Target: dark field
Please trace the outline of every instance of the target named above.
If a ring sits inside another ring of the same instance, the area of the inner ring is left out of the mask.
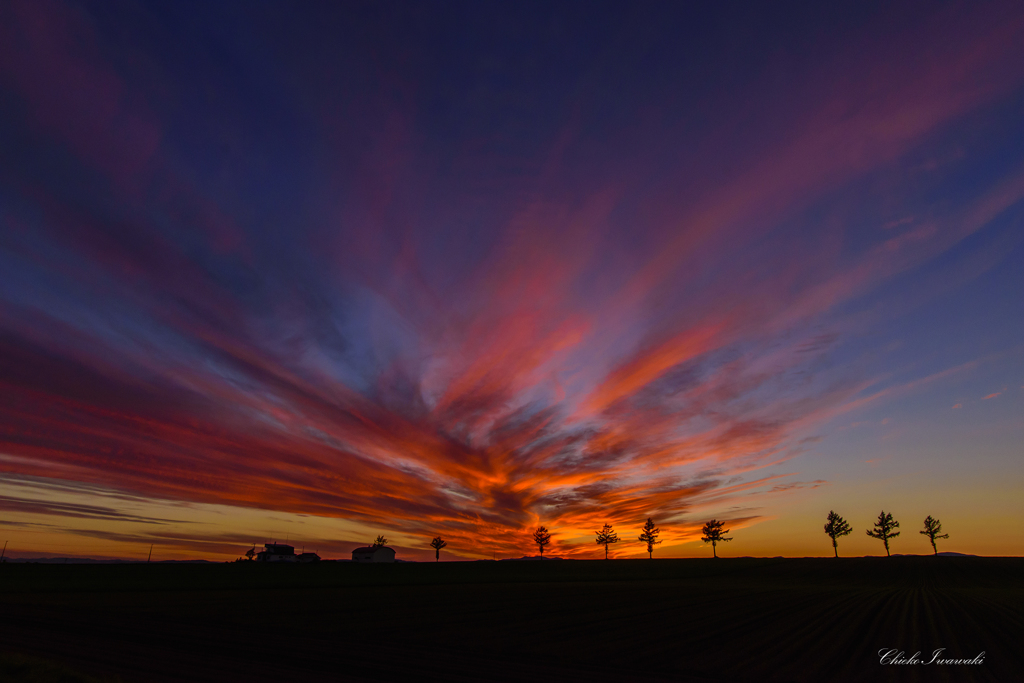
[[[1024,681],[1024,558],[895,557],[891,558],[645,560],[357,565],[333,562],[316,565],[0,565],[0,651],[41,658],[91,676],[136,681],[334,680],[557,681]],[[946,657],[971,659],[985,650],[983,665],[879,665],[881,647],[921,653],[925,661],[942,646]]]

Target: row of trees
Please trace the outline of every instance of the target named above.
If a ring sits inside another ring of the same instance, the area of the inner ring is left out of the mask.
[[[717,557],[716,547],[717,543],[731,541],[732,537],[724,537],[730,531],[724,528],[724,522],[712,519],[703,526],[702,533],[702,540],[706,543],[712,543],[714,557]],[[653,555],[654,546],[662,542],[657,538],[660,533],[652,518],[648,518],[641,530],[638,540],[646,545],[650,559]],[[606,523],[596,534],[596,543],[605,547],[605,559],[608,559],[608,546],[619,542],[619,537],[611,525]],[[532,536],[533,542],[537,544],[542,558],[545,546],[551,543],[551,534],[544,526],[540,526],[534,531]],[[432,539],[429,546],[435,550],[435,561],[439,561],[439,553],[441,549],[447,546],[447,542],[439,536]],[[380,535],[374,545],[383,545],[387,541]]]
[[[866,530],[866,534],[870,537],[882,540],[888,556],[890,556],[889,540],[901,535],[898,529],[900,525],[893,517],[891,513],[886,513],[882,510],[872,529]],[[839,538],[850,534],[852,529],[845,519],[833,511],[830,511],[824,528],[825,532],[832,540],[835,556],[838,557],[837,543]],[[948,534],[942,534],[941,521],[929,515],[924,519],[924,529],[918,533],[928,536],[933,548],[933,553],[937,555],[936,539],[942,539],[949,538]]]
[[[712,519],[702,527],[702,540],[706,543],[711,543],[713,548],[713,556],[717,558],[716,545],[720,542],[732,541],[732,537],[724,537],[729,530],[724,528],[724,522]],[[661,532],[649,516],[641,531],[637,540],[646,545],[649,555],[649,559],[653,557],[654,546],[663,542],[657,538]],[[608,559],[608,547],[620,540],[612,525],[606,523],[596,534],[596,544],[605,546],[605,559]],[[544,548],[550,541],[550,534],[545,527],[541,526],[533,533],[533,541],[537,543],[542,557]]]
[[[874,524],[874,528],[866,531],[867,535],[883,541],[888,556],[890,556],[889,540],[899,536],[899,522],[883,510]],[[838,557],[838,539],[851,533],[852,529],[845,519],[834,511],[830,511],[824,528],[825,532],[832,540],[835,556]],[[701,540],[712,545],[713,557],[717,558],[717,543],[731,541],[732,537],[724,536],[730,530],[724,528],[724,522],[713,519],[703,525]],[[649,516],[641,531],[637,541],[645,544],[650,558],[653,557],[654,546],[663,542],[657,538],[661,532]],[[942,523],[929,515],[924,521],[924,529],[918,533],[928,536],[934,552],[937,556],[936,539],[947,539],[949,534],[942,534]],[[612,525],[605,523],[601,530],[596,531],[596,544],[605,546],[605,559],[608,559],[609,546],[619,542],[619,538]],[[544,526],[540,526],[533,532],[532,541],[537,544],[542,557],[546,546],[551,543],[551,534]],[[435,561],[439,561],[439,551],[448,545],[439,535],[431,541],[430,545],[435,551]],[[374,545],[386,545],[387,539],[379,535]]]

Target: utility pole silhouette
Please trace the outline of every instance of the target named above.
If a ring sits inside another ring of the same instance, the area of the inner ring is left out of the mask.
[[[0,552],[0,562],[2,562],[5,555],[7,545],[9,541],[5,541],[4,547],[2,552]]]
[[[147,559],[147,563],[150,563],[152,554],[153,546],[153,544],[151,544],[151,549],[150,547],[149,555]]]

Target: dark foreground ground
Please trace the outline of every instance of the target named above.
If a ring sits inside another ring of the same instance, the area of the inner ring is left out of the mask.
[[[331,562],[314,565],[0,565],[0,653],[0,680],[22,680],[11,663],[45,659],[50,667],[67,667],[104,680],[153,681],[323,680],[358,681],[1024,681],[1024,558],[895,557],[891,558],[646,560],[358,565]],[[886,647],[921,654],[926,662],[942,646],[946,656],[969,659],[985,651],[982,665],[880,665],[878,651]]]

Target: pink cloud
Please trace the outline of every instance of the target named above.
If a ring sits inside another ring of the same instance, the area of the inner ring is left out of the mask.
[[[925,138],[1020,84],[1022,66],[1004,56],[1018,45],[1019,20],[984,30],[941,19],[881,47],[873,34],[824,63],[803,82],[774,94],[794,115],[763,123],[764,148],[736,146],[733,124],[711,129],[703,154],[729,153],[730,171],[721,177],[704,176],[703,157],[668,169],[664,191],[641,194],[641,210],[624,203],[633,182],[583,172],[579,187],[557,184],[580,128],[574,120],[554,137],[544,185],[506,199],[487,226],[497,235],[481,255],[449,262],[432,256],[413,227],[429,220],[402,206],[402,180],[417,168],[416,119],[397,105],[413,93],[376,94],[360,102],[380,125],[369,133],[353,202],[331,220],[361,228],[303,237],[332,268],[332,279],[372,301],[373,315],[329,308],[334,289],[325,286],[318,308],[302,304],[308,273],[286,273],[289,290],[255,307],[272,322],[260,327],[245,302],[257,287],[237,293],[213,277],[209,263],[141,219],[122,235],[41,189],[33,197],[82,274],[76,278],[156,331],[92,330],[37,312],[6,316],[0,348],[0,446],[19,459],[0,461],[0,470],[47,476],[58,466],[84,480],[163,498],[228,504],[391,524],[421,535],[443,534],[464,547],[486,547],[512,554],[528,548],[523,531],[543,521],[561,539],[610,521],[627,527],[649,515],[680,521],[695,510],[747,497],[820,486],[772,470],[812,447],[798,438],[836,416],[975,366],[977,361],[884,389],[817,367],[842,335],[814,327],[842,304],[949,247],[1024,196],[1024,176],[1009,179],[959,215],[942,221],[904,218],[884,226],[887,234],[855,250],[841,216],[801,230],[789,227],[799,213],[840,186],[895,163]],[[160,126],[104,58],[96,32],[78,16],[24,2],[2,10],[16,28],[2,31],[5,71],[44,129],[86,162],[118,180],[145,173],[161,143]],[[165,182],[155,204],[175,230],[198,229],[215,257],[247,249],[244,223],[192,182]],[[370,351],[356,364],[368,377],[340,377],[330,372],[351,348],[329,348],[308,331],[337,324],[368,330]],[[353,113],[318,108],[325,130]],[[430,220],[458,225],[458,211],[445,205]],[[379,348],[396,336],[409,346],[389,355]],[[634,225],[615,233],[615,217],[627,209]],[[334,133],[324,145],[350,145],[349,136]],[[68,515],[113,515],[105,510],[74,509]],[[562,554],[592,552],[562,544]]]

